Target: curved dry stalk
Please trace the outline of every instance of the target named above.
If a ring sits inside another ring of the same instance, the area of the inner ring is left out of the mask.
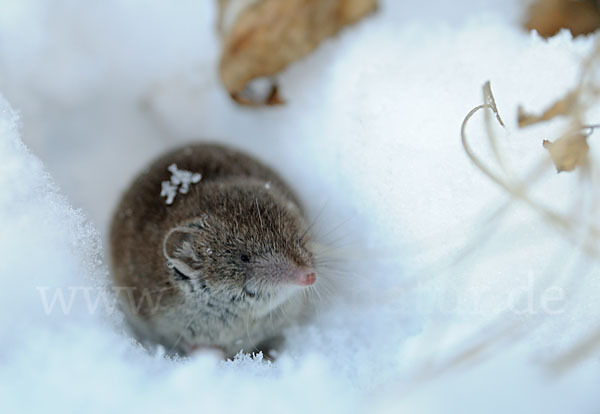
[[[589,217],[586,223],[581,223],[569,216],[557,213],[528,195],[526,185],[516,186],[494,172],[478,158],[470,146],[466,136],[466,126],[473,115],[481,109],[489,109],[495,114],[498,121],[502,124],[491,90],[489,81],[483,87],[485,103],[476,107],[467,114],[461,127],[461,137],[463,146],[469,158],[480,171],[509,194],[512,198],[520,200],[540,214],[543,219],[559,230],[580,248],[582,252],[595,259],[599,256],[597,246],[600,233]],[[586,89],[586,80],[593,65],[600,54],[600,41],[597,41],[595,51],[583,64],[584,69],[577,87],[564,98],[531,123],[547,120],[557,115],[569,115],[571,120],[570,127],[555,143],[575,137],[585,142],[584,154],[585,158],[584,162],[577,161],[575,165],[583,166],[584,171],[589,172],[587,160],[587,145],[585,141],[600,125],[595,124],[587,125],[582,122],[583,114],[589,104],[583,99]],[[557,374],[562,374],[588,357],[600,346],[600,329],[594,331],[585,339],[568,351],[548,364],[551,371]],[[457,355],[437,370],[446,370],[472,359],[486,349],[491,342],[489,336],[482,335],[483,341],[476,342],[464,352]],[[492,149],[497,162],[505,172],[491,125],[490,112],[486,112],[486,128]],[[560,169],[553,155],[553,162]],[[587,88],[588,92],[597,88]],[[528,120],[520,119],[520,123]]]
[[[479,105],[471,110],[464,119],[461,128],[461,141],[466,154],[477,168],[492,181],[515,199],[518,199],[540,214],[542,218],[557,228],[573,242],[579,243],[579,240],[573,240],[573,234],[576,229],[576,222],[568,216],[553,211],[528,195],[526,182],[519,184],[509,183],[490,169],[477,156],[471,147],[467,139],[466,132],[466,127],[469,121],[475,113],[482,109],[490,109],[495,114],[498,121],[502,126],[503,124],[496,107],[489,82],[486,82],[483,87],[484,99],[486,103]],[[594,258],[600,258],[600,252],[595,243],[600,236],[600,230],[595,226],[590,224],[588,231],[595,239],[581,247],[587,254]],[[496,142],[491,125],[487,125],[488,135],[491,142]]]
[[[586,338],[569,350],[549,363],[547,366],[552,373],[556,375],[562,375],[580,363],[592,356],[593,352],[597,350],[600,346],[600,326],[592,331]]]

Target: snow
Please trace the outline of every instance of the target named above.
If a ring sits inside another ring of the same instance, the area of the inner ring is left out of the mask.
[[[0,352],[0,397],[3,412],[75,412],[200,410],[210,412],[598,412],[598,351],[558,376],[547,365],[600,327],[599,309],[600,285],[594,261],[580,251],[585,227],[577,228],[573,243],[524,204],[512,201],[472,165],[460,145],[460,125],[467,112],[482,102],[481,85],[489,79],[507,129],[496,128],[509,177],[524,177],[547,156],[541,140],[555,137],[565,125],[564,118],[521,131],[515,126],[517,105],[539,112],[576,84],[581,60],[590,52],[594,37],[573,39],[564,32],[547,41],[519,29],[521,1],[404,2],[384,0],[379,13],[322,45],[315,53],[288,69],[278,78],[286,106],[264,109],[241,108],[232,103],[220,87],[216,70],[219,49],[213,2],[34,0],[2,0],[0,7],[0,233]],[[317,303],[315,321],[288,331],[288,344],[274,364],[245,354],[225,363],[208,353],[177,362],[143,351],[122,331],[120,317],[106,293],[107,267],[102,241],[106,239],[108,222],[121,192],[150,159],[178,144],[201,139],[229,143],[256,155],[277,169],[297,189],[317,227],[322,244],[332,246],[341,270],[322,276],[337,293],[325,303]],[[576,213],[583,223],[597,221],[596,169],[557,176],[549,164],[531,191],[534,197],[559,212]],[[476,152],[499,172],[486,145],[482,112],[468,124],[467,134]],[[454,367],[453,358],[471,347],[481,352]],[[590,154],[597,162],[598,146],[592,135]],[[589,114],[589,122],[598,123],[597,108]]]
[[[166,198],[165,203],[170,205],[172,204],[178,192],[182,194],[188,194],[190,184],[198,183],[201,179],[202,175],[198,173],[194,173],[186,170],[182,170],[178,169],[176,164],[172,164],[168,167],[168,171],[172,173],[169,181],[162,181],[161,186],[161,191],[160,196]]]

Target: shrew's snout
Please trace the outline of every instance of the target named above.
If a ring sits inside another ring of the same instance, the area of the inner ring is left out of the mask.
[[[294,284],[301,286],[309,286],[315,283],[316,279],[316,273],[311,269],[303,268],[299,268],[293,272],[292,276],[290,281]]]

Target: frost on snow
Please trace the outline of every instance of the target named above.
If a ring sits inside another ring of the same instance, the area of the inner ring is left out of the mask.
[[[168,168],[172,175],[171,176],[170,181],[163,181],[161,189],[161,197],[166,197],[166,204],[171,205],[178,192],[182,194],[187,194],[189,190],[189,186],[192,184],[198,183],[202,177],[200,173],[195,173],[185,170],[181,170],[177,168],[176,164],[171,164]]]

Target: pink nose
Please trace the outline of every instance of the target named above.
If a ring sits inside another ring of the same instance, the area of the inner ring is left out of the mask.
[[[297,272],[294,278],[294,282],[299,285],[302,286],[309,286],[315,283],[316,279],[316,275],[314,272],[310,271],[303,270]]]

